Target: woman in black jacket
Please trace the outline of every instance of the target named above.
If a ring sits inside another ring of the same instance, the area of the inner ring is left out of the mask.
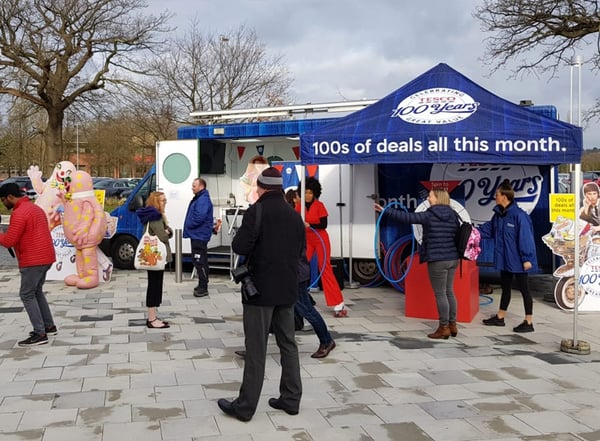
[[[430,206],[426,211],[409,213],[401,210],[393,209],[385,210],[384,215],[387,219],[404,224],[421,224],[423,228],[423,235],[419,251],[421,262],[427,262],[428,273],[431,285],[435,295],[439,319],[439,326],[435,332],[427,335],[433,339],[448,339],[450,335],[456,336],[458,331],[456,323],[457,303],[453,287],[455,271],[458,264],[458,254],[454,239],[459,226],[458,214],[450,207],[450,200],[448,192],[442,189],[434,189],[429,192],[428,201]],[[375,204],[375,211],[380,212],[384,209],[380,204]]]

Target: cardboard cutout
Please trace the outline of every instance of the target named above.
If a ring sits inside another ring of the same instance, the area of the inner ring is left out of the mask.
[[[240,179],[240,183],[245,195],[245,199],[249,204],[253,204],[259,199],[256,191],[257,186],[256,181],[261,172],[265,169],[269,167],[268,160],[263,156],[257,155],[251,158],[244,174]]]
[[[561,257],[564,263],[557,268],[553,274],[558,279],[554,291],[555,300],[560,309],[570,310],[575,308],[575,282],[574,278],[575,250],[575,234],[579,234],[580,240],[580,252],[578,257],[580,266],[578,302],[578,309],[582,311],[600,311],[600,203],[599,199],[600,189],[596,183],[588,183],[583,185],[583,199],[578,220],[569,219],[563,216],[558,216],[554,222],[551,231],[542,238],[545,244],[550,247],[553,253]]]

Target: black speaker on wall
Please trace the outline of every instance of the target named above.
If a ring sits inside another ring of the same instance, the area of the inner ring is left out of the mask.
[[[200,175],[205,174],[225,174],[225,144],[219,142],[208,140],[200,140]]]

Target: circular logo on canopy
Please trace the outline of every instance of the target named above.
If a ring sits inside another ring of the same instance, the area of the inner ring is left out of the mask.
[[[477,111],[479,103],[474,101],[472,97],[465,93],[458,90],[447,88],[433,88],[420,91],[411,95],[403,100],[398,105],[392,112],[392,117],[400,118],[406,122],[416,124],[431,124],[435,125],[455,123],[463,120],[467,118]]]

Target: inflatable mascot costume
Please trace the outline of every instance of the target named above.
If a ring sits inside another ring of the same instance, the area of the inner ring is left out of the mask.
[[[38,194],[35,203],[42,208],[48,217],[49,226],[50,232],[57,226],[61,224],[61,215],[63,203],[59,193],[70,193],[71,180],[76,170],[75,166],[69,161],[60,161],[55,167],[51,175],[46,182],[41,181],[42,173],[37,166],[31,166],[27,172],[32,184],[33,188]]]
[[[97,247],[102,241],[107,230],[107,222],[105,212],[95,197],[91,175],[83,171],[76,171],[71,180],[71,193],[61,192],[64,206],[63,226],[65,237],[76,247],[76,262],[77,274],[67,276],[64,280],[66,285],[84,289],[97,287],[99,283]]]

